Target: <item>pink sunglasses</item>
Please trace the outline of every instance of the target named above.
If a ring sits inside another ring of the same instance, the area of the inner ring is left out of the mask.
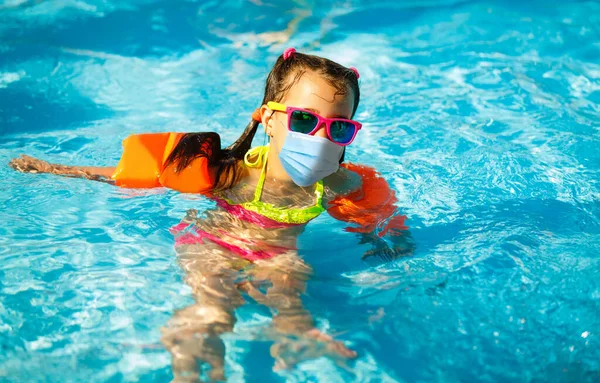
[[[294,107],[290,107],[276,102],[271,101],[266,104],[269,109],[276,111],[286,112],[288,116],[288,129],[291,131],[311,135],[315,134],[321,125],[325,123],[327,136],[333,142],[341,146],[347,146],[352,142],[363,125],[356,121],[339,118],[325,118],[313,112],[303,109]]]

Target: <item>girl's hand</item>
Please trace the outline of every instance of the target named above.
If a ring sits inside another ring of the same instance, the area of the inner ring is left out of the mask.
[[[362,257],[362,260],[373,265],[383,262],[388,262],[393,261],[402,257],[410,256],[413,254],[415,246],[409,231],[403,231],[401,235],[393,234],[387,237],[387,241],[380,237],[374,233],[362,233],[360,243],[365,244],[370,243],[372,248],[364,253]]]
[[[271,348],[271,355],[275,360],[274,371],[291,368],[304,361],[325,356],[332,358],[338,365],[345,366],[345,359],[353,359],[357,357],[357,353],[347,347],[341,342],[335,340],[330,336],[321,332],[316,329],[312,329],[295,339],[285,338],[275,343]]]
[[[12,168],[18,171],[26,173],[50,173],[54,170],[54,166],[48,162],[25,155],[21,155],[19,158],[15,158],[10,161],[8,165]]]
[[[328,349],[333,352],[345,358],[353,359],[357,357],[357,353],[354,351],[346,347],[342,342],[334,340],[331,336],[324,333],[315,328],[306,332],[306,336],[307,336],[328,344]]]

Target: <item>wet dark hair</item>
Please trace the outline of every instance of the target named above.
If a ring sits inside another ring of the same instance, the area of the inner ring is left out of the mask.
[[[166,161],[165,166],[174,163],[177,169],[184,169],[195,159],[199,157],[207,157],[209,166],[216,167],[215,189],[227,189],[236,184],[241,176],[241,161],[251,146],[252,141],[256,133],[259,122],[251,120],[242,134],[232,145],[222,149],[220,136],[214,132],[185,133]],[[354,104],[352,113],[353,117],[360,101],[360,94],[357,75],[354,71],[330,60],[322,57],[295,52],[285,59],[280,55],[267,78],[262,105],[270,101],[280,102],[292,86],[294,86],[307,71],[315,72],[336,89],[336,95],[347,95],[350,90],[354,96]],[[340,163],[344,160],[343,156]]]

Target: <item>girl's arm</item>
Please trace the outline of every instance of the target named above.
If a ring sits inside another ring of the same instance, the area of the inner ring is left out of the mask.
[[[383,177],[374,169],[366,166],[350,164],[343,164],[345,177],[340,177],[339,185],[333,182],[329,183],[332,190],[338,194],[328,202],[328,211],[331,216],[337,219],[352,224],[344,230],[359,234],[361,238],[360,244],[371,244],[372,248],[363,255],[363,260],[378,260],[388,261],[412,254],[415,246],[409,231],[405,223],[406,216],[401,214],[396,206],[397,199],[394,191]]]
[[[105,182],[114,183],[111,177],[115,171],[115,167],[98,167],[76,166],[71,166],[56,164],[51,164],[46,161],[24,155],[20,157],[13,159],[9,162],[9,166],[18,171],[26,173],[49,173],[69,177],[80,178],[84,178],[92,180]]]
[[[268,306],[274,313],[272,324],[275,331],[283,336],[271,348],[271,354],[276,360],[276,369],[292,367],[296,364],[309,359],[315,359],[324,355],[338,359],[356,358],[356,352],[348,348],[341,342],[335,340],[330,336],[318,330],[315,326],[311,313],[303,307],[302,298],[306,288],[306,283],[312,273],[312,268],[299,257],[295,251],[291,251],[267,261],[256,262],[251,272],[252,280],[239,285],[238,287],[259,303]],[[257,288],[254,283],[268,282],[265,294]],[[304,351],[299,352],[299,348]]]

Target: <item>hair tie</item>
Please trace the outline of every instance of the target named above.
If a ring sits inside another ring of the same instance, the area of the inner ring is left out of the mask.
[[[358,70],[354,67],[351,67],[347,68],[354,72],[354,75],[355,73],[357,79],[361,78],[360,77]]]
[[[294,53],[296,52],[296,49],[292,47],[290,47],[285,50],[283,54],[283,59],[286,60]]]
[[[255,121],[260,122],[258,123],[262,122],[260,110],[260,108],[257,108],[252,114],[252,119]]]

